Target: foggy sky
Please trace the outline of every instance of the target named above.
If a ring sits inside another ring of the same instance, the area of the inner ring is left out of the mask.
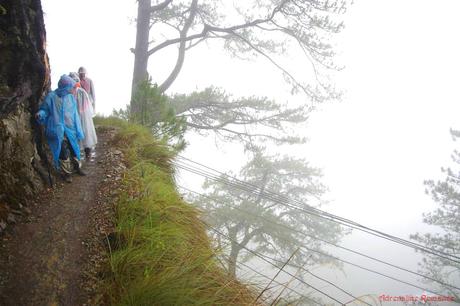
[[[409,234],[428,228],[422,224],[422,213],[432,211],[436,206],[424,192],[423,179],[442,178],[439,167],[449,165],[453,145],[448,128],[460,128],[458,117],[460,110],[458,83],[460,44],[458,38],[460,2],[454,0],[426,1],[366,0],[356,2],[346,16],[346,28],[336,42],[340,55],[338,59],[347,68],[333,76],[337,86],[345,90],[343,101],[318,107],[305,129],[298,131],[310,139],[306,146],[295,149],[297,155],[309,158],[313,165],[324,168],[324,183],[331,189],[325,198],[332,202],[323,209],[407,239]],[[129,102],[133,56],[129,50],[134,46],[135,29],[130,21],[136,10],[134,1],[115,2],[106,0],[59,1],[43,0],[53,83],[53,89],[60,75],[85,66],[96,87],[98,112],[108,116],[113,108],[121,108]],[[263,60],[252,62],[239,62],[218,51],[209,52],[207,44],[187,54],[184,68],[170,92],[188,92],[211,85],[221,86],[236,95],[265,95],[283,101],[303,101],[298,97],[292,97],[281,76]],[[325,269],[322,273],[358,294],[414,294],[414,290],[369,274],[346,268],[347,275]],[[361,250],[366,253],[412,269],[417,269],[417,254],[371,237],[354,234],[344,240],[345,245]],[[224,148],[225,153],[218,153],[213,139],[193,139],[184,155],[220,170],[239,165],[237,148]],[[150,62],[150,73],[160,79],[168,73],[175,54],[163,54],[162,58]],[[415,282],[415,277],[403,275],[408,281]],[[394,274],[402,277],[401,273],[382,269]],[[189,186],[196,187],[197,183],[188,181]],[[192,179],[184,173],[183,179]],[[203,152],[213,152],[211,157]]]

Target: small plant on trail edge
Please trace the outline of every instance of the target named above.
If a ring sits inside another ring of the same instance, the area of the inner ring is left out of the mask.
[[[170,104],[166,95],[160,93],[157,84],[152,84],[150,79],[139,84],[133,98],[133,102],[139,106],[139,112],[133,113],[129,105],[125,109],[113,110],[113,116],[127,120],[132,123],[139,124],[148,128],[152,133],[155,138],[166,142],[178,151],[184,150],[186,144],[184,137],[186,129],[186,119],[182,116],[177,116],[174,109]]]

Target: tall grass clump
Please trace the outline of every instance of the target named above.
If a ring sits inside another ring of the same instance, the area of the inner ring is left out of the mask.
[[[171,147],[154,139],[146,128],[128,123],[119,119],[99,119],[98,124],[114,126],[120,128],[112,144],[123,151],[128,165],[128,169],[123,179],[119,198],[116,207],[116,232],[118,239],[117,247],[111,251],[110,270],[107,281],[108,285],[108,302],[113,305],[251,305],[257,295],[253,290],[227,274],[219,264],[206,232],[206,227],[199,218],[199,211],[182,200],[175,188],[172,163],[174,152]]]

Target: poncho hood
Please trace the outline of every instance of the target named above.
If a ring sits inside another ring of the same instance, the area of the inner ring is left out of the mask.
[[[71,91],[75,85],[75,81],[70,77],[66,75],[62,75],[58,83],[58,87],[55,91],[56,94],[60,97],[62,97],[66,95],[71,93]]]

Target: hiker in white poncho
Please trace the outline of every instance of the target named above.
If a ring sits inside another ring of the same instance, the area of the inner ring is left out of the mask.
[[[90,99],[86,91],[82,88],[80,84],[80,80],[76,72],[72,72],[68,75],[76,81],[75,90],[75,96],[77,103],[77,107],[81,121],[81,125],[85,136],[81,142],[81,146],[84,147],[86,161],[87,159],[88,161],[91,155],[91,150],[97,143],[97,137],[93,121],[94,114],[94,110]]]

